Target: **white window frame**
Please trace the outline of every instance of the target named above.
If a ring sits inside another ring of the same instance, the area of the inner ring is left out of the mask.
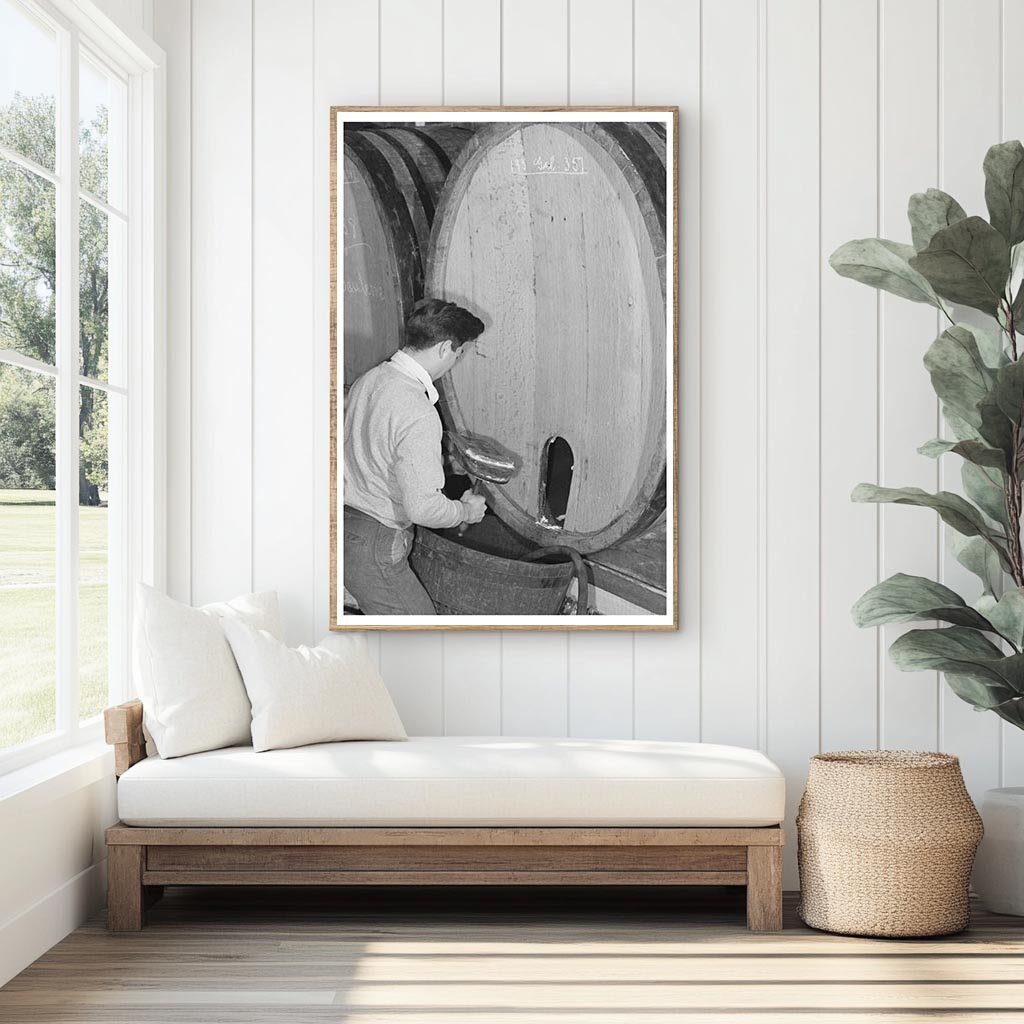
[[[57,262],[56,367],[7,351],[2,361],[57,378],[57,623],[56,732],[0,752],[0,775],[76,746],[97,741],[102,735],[102,719],[79,722],[78,631],[78,481],[79,463],[77,417],[67,423],[68,412],[78,409],[78,391],[82,384],[125,395],[127,404],[122,517],[124,548],[118,558],[111,552],[108,571],[118,571],[120,587],[111,587],[111,596],[124,595],[121,607],[110,606],[109,615],[118,617],[117,650],[109,649],[111,704],[127,699],[134,693],[131,681],[131,617],[135,584],[142,581],[163,589],[165,582],[165,264],[165,58],[162,50],[146,37],[117,25],[89,0],[15,0],[57,32],[59,61],[57,165],[53,173],[0,146],[0,154],[56,184]],[[125,196],[122,215],[93,199],[108,215],[126,219],[127,306],[124,327],[124,386],[107,385],[79,375],[78,268],[79,145],[78,140],[78,55],[84,47],[126,83],[127,91]]]

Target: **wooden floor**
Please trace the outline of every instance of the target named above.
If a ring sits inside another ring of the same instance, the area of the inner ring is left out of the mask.
[[[129,1024],[211,1024],[345,1021],[360,1024],[409,1024],[413,1022],[597,1024],[679,1020],[691,1024],[820,1024],[1024,1021],[1024,920],[976,912],[969,932],[936,941],[863,940],[815,933],[797,922],[794,897],[786,899],[786,931],[762,936],[744,930],[742,890],[465,891],[221,890],[169,890],[142,933],[110,935],[100,913],[0,990],[0,1022],[115,1022]]]

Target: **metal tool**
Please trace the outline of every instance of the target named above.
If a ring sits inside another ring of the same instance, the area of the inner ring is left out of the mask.
[[[517,456],[492,439],[469,433],[461,433],[449,430],[448,434],[451,444],[473,481],[472,492],[477,493],[481,481],[498,484],[508,483],[520,469],[521,463]],[[464,523],[459,527],[459,533],[464,533],[469,524]]]

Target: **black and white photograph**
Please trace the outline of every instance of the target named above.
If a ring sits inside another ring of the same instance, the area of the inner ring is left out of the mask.
[[[676,109],[333,109],[331,154],[332,628],[675,628],[677,624],[675,503],[676,343]]]

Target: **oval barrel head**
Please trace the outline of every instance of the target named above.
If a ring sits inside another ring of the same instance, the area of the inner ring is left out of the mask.
[[[519,472],[491,489],[493,511],[516,533],[540,545],[569,545],[584,553],[603,550],[647,529],[664,510],[668,416],[665,141],[645,125],[607,122],[564,123],[488,124],[467,144],[449,178],[435,216],[425,282],[427,292],[480,309],[489,325],[483,340],[487,358],[460,361],[439,383],[451,424],[458,432],[496,439],[520,457]]]

